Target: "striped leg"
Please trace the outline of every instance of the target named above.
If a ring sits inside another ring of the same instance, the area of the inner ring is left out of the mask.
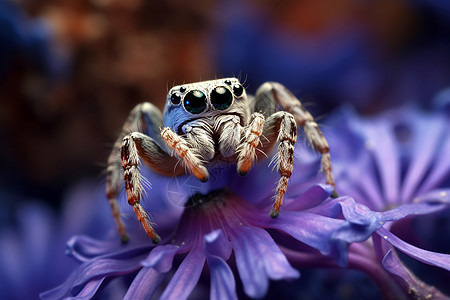
[[[202,162],[196,154],[191,149],[186,141],[175,133],[168,127],[162,128],[161,134],[162,138],[171,149],[174,149],[177,156],[183,160],[189,172],[191,173],[202,182],[206,182],[209,178],[209,174],[206,168],[204,167]]]
[[[327,142],[317,124],[311,114],[305,109],[297,98],[281,84],[273,82],[269,82],[262,85],[258,90],[256,94],[256,98],[269,99],[280,105],[284,110],[292,114],[297,124],[303,128],[306,136],[312,148],[320,153],[322,157],[321,160],[321,168],[324,173],[326,179],[326,183],[335,187],[331,166],[331,160],[329,152],[329,147]],[[335,190],[331,197],[337,197],[338,195]],[[261,101],[261,105],[267,105],[268,101]],[[260,108],[257,103],[255,109],[256,110]]]
[[[139,203],[142,192],[142,188],[140,174],[138,169],[139,157],[150,167],[155,171],[166,176],[176,176],[184,173],[183,168],[176,168],[177,160],[169,155],[159,146],[161,138],[159,134],[159,129],[162,124],[162,117],[160,111],[153,105],[149,103],[143,103],[136,106],[131,112],[122,129],[120,136],[116,141],[108,159],[108,163],[106,181],[106,194],[123,244],[129,240],[124,223],[121,217],[117,199],[123,180],[125,184],[129,204],[133,206],[136,216],[143,225],[147,233],[154,242],[158,242],[159,238],[151,227],[150,222],[145,212]],[[142,134],[138,130],[148,132],[152,137]]]
[[[253,113],[251,117],[251,121],[248,127],[246,127],[244,137],[242,144],[238,147],[237,168],[239,175],[243,175],[247,174],[257,157],[255,149],[260,145],[260,137],[263,132],[265,119],[263,115],[259,113]]]

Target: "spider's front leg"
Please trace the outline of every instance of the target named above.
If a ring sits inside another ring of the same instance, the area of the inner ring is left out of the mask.
[[[256,150],[260,143],[260,137],[263,132],[265,119],[261,113],[256,112],[251,115],[250,123],[245,129],[244,135],[242,143],[238,148],[237,165],[237,170],[239,175],[243,175],[247,174],[254,162],[257,158]]]
[[[207,170],[200,159],[190,147],[187,141],[182,138],[174,132],[168,127],[164,127],[161,132],[161,135],[163,139],[170,148],[174,150],[178,157],[183,160],[189,172],[202,182],[206,182],[209,178],[209,174]]]

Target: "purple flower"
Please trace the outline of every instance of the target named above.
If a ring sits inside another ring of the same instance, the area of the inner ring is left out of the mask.
[[[133,299],[158,295],[164,299],[171,298],[182,299],[205,292],[208,288],[196,288],[205,282],[199,279],[210,276],[209,293],[211,298],[237,298],[239,291],[234,274],[238,274],[242,283],[243,291],[248,297],[261,298],[266,294],[270,280],[291,280],[299,277],[299,272],[291,266],[282,250],[285,244],[315,254],[317,263],[326,256],[335,258],[337,264],[345,264],[348,244],[368,237],[358,234],[352,234],[353,228],[347,220],[329,217],[331,186],[306,184],[305,179],[318,171],[315,160],[309,160],[303,147],[297,147],[296,163],[297,171],[292,176],[281,214],[274,220],[269,215],[273,194],[279,175],[268,167],[269,159],[255,166],[250,174],[245,177],[238,176],[233,165],[213,165],[209,182],[204,184],[187,176],[172,179],[159,176],[147,170],[146,177],[151,179],[153,188],[147,191],[148,200],[144,202],[146,210],[152,212],[152,220],[157,225],[163,239],[158,246],[152,244],[128,207],[124,206],[122,210],[130,218],[125,218],[130,236],[129,244],[121,245],[117,233],[104,240],[98,240],[83,236],[75,236],[68,243],[68,253],[82,263],[63,284],[40,295],[44,300],[73,296],[90,298],[96,295],[106,283],[115,278],[131,281],[124,299]]]
[[[98,189],[98,183],[86,181],[79,184],[69,190],[63,204],[61,213],[58,217],[51,208],[38,201],[29,201],[19,204],[14,215],[14,223],[1,227],[0,236],[0,299],[34,299],[41,292],[55,286],[75,268],[77,264],[72,260],[64,255],[64,242],[75,233],[88,233],[94,236],[99,236],[99,233],[113,225],[108,213],[107,218],[98,213],[105,202],[99,203],[98,192],[104,193]],[[12,196],[2,194],[2,200],[6,200]],[[13,198],[12,200],[20,202],[18,198]],[[6,213],[6,205],[2,211]]]
[[[372,235],[374,242],[350,246],[349,264],[364,271],[370,268],[358,263],[357,259],[370,258],[380,262],[397,284],[404,296],[412,294],[420,298],[429,296],[444,297],[435,288],[427,286],[411,273],[399,258],[394,248],[423,263],[450,270],[450,255],[420,249],[400,239],[394,232],[403,235],[413,235],[411,226],[407,226],[412,217],[433,213],[449,208],[450,201],[450,137],[448,116],[437,113],[427,113],[411,108],[404,108],[388,112],[378,117],[368,118],[359,118],[348,110],[341,112],[328,124],[331,128],[329,134],[337,133],[331,139],[331,149],[337,149],[332,153],[338,192],[353,197],[354,201],[340,201],[336,204],[342,212],[344,218],[366,234]],[[384,281],[384,288],[392,289],[392,283]],[[373,269],[372,274],[378,282],[382,281]],[[442,236],[441,239],[448,240],[449,236]]]

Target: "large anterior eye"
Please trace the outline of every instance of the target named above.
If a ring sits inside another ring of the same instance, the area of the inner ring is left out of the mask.
[[[233,101],[233,96],[231,92],[231,91],[224,87],[220,86],[218,86],[212,91],[210,96],[211,98],[211,102],[217,110],[224,110],[230,107]]]
[[[195,114],[199,114],[203,112],[205,110],[206,106],[206,97],[203,92],[196,90],[192,90],[194,91],[189,91],[184,98],[183,103],[185,109],[190,113]]]

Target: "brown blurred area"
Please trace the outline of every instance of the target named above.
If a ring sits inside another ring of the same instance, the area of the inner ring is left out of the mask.
[[[30,17],[46,19],[53,31],[55,47],[68,55],[70,63],[67,76],[49,82],[43,79],[36,70],[20,61],[14,62],[8,71],[8,77],[0,87],[0,126],[3,132],[2,151],[3,159],[2,175],[8,177],[23,176],[24,182],[28,181],[38,189],[44,184],[51,186],[66,185],[72,180],[101,172],[112,144],[130,110],[139,102],[150,101],[162,109],[168,87],[176,83],[195,81],[213,74],[209,51],[206,42],[210,20],[211,0],[193,1],[83,0],[77,1],[47,0],[43,1],[25,1],[23,6]]]
[[[64,74],[49,80],[35,67],[20,59],[14,60],[6,71],[7,76],[0,83],[0,130],[2,163],[0,167],[0,187],[5,184],[10,191],[24,189],[24,193],[53,202],[58,201],[61,192],[75,181],[87,176],[100,176],[111,148],[129,112],[138,103],[150,100],[162,110],[168,88],[174,85],[222,76],[214,58],[214,42],[222,38],[217,32],[234,18],[220,9],[229,5],[249,10],[248,14],[259,11],[268,23],[294,39],[301,37],[313,43],[316,36],[319,45],[326,40],[327,33],[338,28],[343,32],[348,28],[361,27],[382,53],[377,57],[389,63],[398,57],[409,44],[411,35],[417,31],[418,18],[404,0],[384,0],[373,2],[346,0],[259,1],[175,0],[155,1],[133,0],[39,0],[16,0],[29,19],[44,19],[52,32],[51,38],[54,51],[67,58],[68,65]],[[378,102],[388,89],[383,86],[372,95]],[[248,71],[240,65],[235,74],[246,77]],[[281,56],[294,54],[288,48]],[[250,49],[249,54],[258,53],[259,49]]]

